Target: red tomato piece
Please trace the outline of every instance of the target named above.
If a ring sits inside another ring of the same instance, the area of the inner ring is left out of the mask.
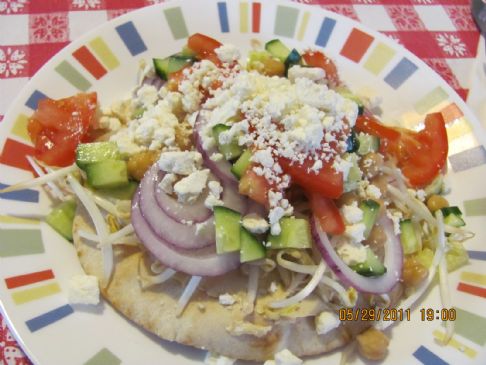
[[[387,127],[382,124],[372,117],[361,115],[356,119],[355,129],[360,132],[364,132],[381,138],[390,139],[396,139],[400,137],[401,133],[393,128]]]
[[[262,205],[269,207],[268,197],[268,193],[271,188],[264,176],[259,176],[254,172],[252,166],[245,171],[239,182],[239,193],[240,193],[249,197],[253,200]]]
[[[31,138],[35,145],[35,157],[49,165],[56,166],[67,166],[73,163],[75,159],[75,149],[80,142],[89,142],[89,128],[95,125],[96,119],[97,97],[97,93],[91,93],[87,94],[79,94],[65,99],[55,100],[47,98],[39,101],[37,110],[34,113],[28,123],[28,131]]]
[[[338,85],[340,82],[339,77],[336,66],[333,61],[329,58],[323,53],[319,51],[306,51],[302,56],[308,66],[322,68],[326,73],[326,78],[330,81],[332,85]]]
[[[345,226],[344,221],[341,215],[339,210],[333,200],[316,193],[309,193],[308,197],[313,215],[317,218],[324,232],[334,235],[338,235],[343,234],[345,230]]]
[[[288,174],[292,179],[293,182],[301,186],[304,190],[321,194],[324,197],[335,199],[341,196],[343,192],[343,176],[341,172],[337,172],[332,166],[332,163],[323,163],[323,166],[318,174],[311,171],[314,162],[309,159],[302,164],[295,163],[291,164],[290,160],[280,157],[279,162],[284,172]]]
[[[222,64],[214,51],[222,45],[219,41],[207,36],[200,33],[195,33],[188,38],[187,46],[195,53],[198,59],[207,59],[218,65]]]

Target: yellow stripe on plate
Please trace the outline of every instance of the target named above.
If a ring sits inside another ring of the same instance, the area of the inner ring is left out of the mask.
[[[24,114],[19,114],[14,123],[12,128],[11,133],[20,138],[26,141],[31,142],[31,140],[27,130],[27,127],[29,118],[28,116]]]
[[[33,224],[37,225],[40,223],[39,220],[29,219],[25,218],[21,218],[17,217],[0,215],[0,223],[15,224]]]
[[[101,37],[97,37],[89,42],[90,47],[96,55],[96,56],[100,58],[103,63],[109,70],[113,70],[119,66],[119,62],[118,60],[106,43]]]
[[[460,276],[461,280],[470,283],[478,284],[481,285],[486,286],[486,275],[472,272],[462,272]]]
[[[28,289],[17,291],[12,294],[12,298],[17,305],[22,304],[36,300],[59,293],[61,290],[57,283],[52,283]]]
[[[244,33],[248,33],[249,21],[249,7],[248,3],[244,2],[240,3],[240,32]]]
[[[298,32],[298,37],[297,35],[298,40],[302,40],[304,37],[306,31],[310,16],[310,14],[309,12],[305,12],[303,15],[303,16]]]
[[[472,129],[467,121],[464,117],[461,117],[445,127],[447,127],[447,132],[449,140],[451,141],[463,136],[469,133],[472,133]]]
[[[475,350],[465,345],[458,341],[453,337],[448,343],[447,345],[453,347],[467,356],[472,359],[476,357],[477,353]],[[435,330],[434,329],[433,334],[436,340],[440,341],[442,343],[446,335],[445,333],[439,330]]]

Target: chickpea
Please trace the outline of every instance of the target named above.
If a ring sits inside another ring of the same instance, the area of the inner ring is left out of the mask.
[[[380,166],[382,166],[384,162],[383,156],[380,153],[371,152],[367,154],[360,160],[359,165],[360,169],[362,170],[365,177],[372,178],[376,176],[380,173]]]
[[[416,287],[426,279],[428,275],[428,269],[414,257],[410,256],[405,258],[403,265],[402,274],[402,281],[406,287]]]
[[[160,154],[160,151],[143,151],[132,156],[128,159],[127,166],[128,172],[131,177],[139,181],[142,179],[145,173],[150,167],[158,158]]]
[[[443,197],[439,195],[434,194],[427,199],[427,206],[431,212],[435,212],[435,211],[445,207],[449,207],[449,202]]]
[[[386,356],[389,343],[389,338],[382,332],[372,327],[357,336],[358,350],[362,356],[370,360],[383,360]]]

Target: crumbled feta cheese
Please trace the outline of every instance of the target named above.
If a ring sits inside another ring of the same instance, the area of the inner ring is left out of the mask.
[[[274,355],[274,360],[268,360],[263,364],[266,365],[302,365],[303,361],[297,357],[291,352],[287,349],[284,349]]]
[[[257,214],[253,213],[247,215],[243,217],[242,222],[243,227],[247,229],[249,231],[254,234],[260,234],[264,233],[268,230],[270,226],[268,222],[262,217]]]
[[[281,233],[281,227],[279,223],[280,219],[285,215],[285,211],[282,207],[278,206],[277,207],[270,209],[269,216],[269,220],[271,227],[271,234],[273,235],[277,235]]]
[[[214,206],[222,205],[224,204],[220,197],[223,191],[223,189],[221,185],[218,181],[209,181],[208,185],[209,193],[205,201],[205,206],[209,209],[213,209]]]
[[[426,192],[422,189],[418,189],[416,192],[416,196],[420,201],[424,202],[426,198]]]
[[[247,133],[248,131],[249,125],[247,121],[243,119],[243,121],[235,123],[227,130],[219,134],[219,144],[223,144],[223,145],[232,143],[234,141],[235,137],[241,134],[242,133]]]
[[[177,179],[176,175],[171,173],[167,173],[162,179],[160,183],[159,184],[159,188],[164,192],[167,194],[171,194],[174,192],[173,187],[174,184]]]
[[[400,211],[396,209],[388,209],[386,212],[387,217],[391,219],[393,223],[395,235],[399,235],[401,232],[400,225],[400,221],[403,217],[403,213]]]
[[[345,242],[338,246],[336,251],[341,258],[348,266],[357,264],[366,261],[367,257],[367,252],[366,247],[360,244],[353,244]]]
[[[232,365],[234,364],[236,360],[229,358],[225,356],[216,354],[214,353],[208,352],[204,361],[204,365]]]
[[[343,180],[346,181],[348,177],[350,169],[354,166],[353,162],[349,161],[338,156],[335,160],[333,164],[333,166],[338,172],[342,172],[343,176]]]
[[[114,132],[119,130],[121,127],[121,123],[119,119],[115,117],[109,116],[105,116],[105,115],[100,118],[99,123],[100,128],[107,129]]]
[[[227,293],[219,295],[219,303],[225,306],[229,306],[233,305],[236,301],[235,297],[234,296]]]
[[[316,331],[319,335],[324,335],[328,333],[339,326],[341,323],[338,316],[334,313],[329,311],[324,311],[315,317]]]
[[[263,337],[268,334],[271,330],[273,326],[267,326],[259,325],[249,322],[238,321],[226,327],[226,329],[230,334],[235,336],[248,335],[254,336],[259,338]]]
[[[230,63],[239,59],[240,57],[240,53],[239,49],[235,46],[231,44],[225,44],[215,49],[215,52],[218,57],[221,61],[226,63]]]
[[[297,65],[291,67],[288,71],[288,78],[293,84],[297,78],[304,78],[309,79],[313,81],[317,81],[325,79],[326,74],[324,69],[315,67],[304,67]]]
[[[202,157],[200,153],[192,151],[172,151],[161,153],[158,163],[160,169],[167,172],[172,173],[183,175],[189,175],[200,168],[202,164]]]
[[[276,282],[272,281],[270,285],[269,290],[270,293],[274,293],[278,290],[278,286]]]
[[[180,180],[174,185],[174,191],[178,197],[178,201],[182,203],[193,203],[199,196],[206,186],[206,184],[209,174],[209,169],[199,170],[194,172]]]
[[[344,219],[347,224],[352,224],[360,222],[363,220],[363,212],[358,206],[356,201],[353,202],[353,203],[349,205],[345,205],[341,208],[341,212]]]
[[[224,156],[220,153],[212,153],[212,155],[210,157],[211,160],[217,162],[217,161],[221,161],[222,160]]]
[[[366,187],[365,193],[367,196],[373,199],[380,199],[382,195],[380,190],[376,185],[370,184]]]
[[[149,107],[155,103],[158,99],[158,92],[154,85],[143,85],[137,90],[136,94],[138,99],[144,106],[145,107]]]
[[[99,303],[100,299],[100,293],[99,289],[98,280],[96,276],[86,275],[76,275],[71,278],[69,282],[68,293],[68,299],[70,303],[75,304],[90,304],[95,305]]]
[[[357,224],[346,225],[345,228],[345,235],[350,238],[353,242],[357,243],[362,241],[363,239],[364,241],[364,232],[366,231],[366,227],[364,223],[355,223]]]
[[[117,134],[115,134],[110,137],[110,141],[112,141],[116,143],[120,153],[128,155],[133,155],[138,153],[144,150],[144,148],[135,142],[133,133],[130,128],[121,129]]]

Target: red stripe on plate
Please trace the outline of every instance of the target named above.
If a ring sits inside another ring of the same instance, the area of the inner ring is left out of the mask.
[[[55,278],[52,270],[47,270],[21,275],[7,278],[5,280],[8,289],[11,289],[31,284],[51,279]]]
[[[458,285],[457,290],[463,292],[474,295],[479,297],[486,298],[486,288],[483,288],[460,282]]]
[[[106,69],[102,65],[88,49],[86,46],[82,46],[73,53],[74,58],[79,62],[97,79],[99,79],[107,73]]]
[[[2,152],[0,155],[0,163],[11,166],[19,168],[25,170],[34,172],[30,164],[26,158],[26,156],[33,156],[35,151],[34,147],[19,142],[11,139],[7,138]]]
[[[261,11],[261,3],[253,3],[252,8],[252,32],[257,33],[261,32],[260,31]]]
[[[371,44],[373,42],[374,38],[368,34],[355,28],[351,32],[342,49],[340,54],[349,59],[355,62],[359,62]]]

